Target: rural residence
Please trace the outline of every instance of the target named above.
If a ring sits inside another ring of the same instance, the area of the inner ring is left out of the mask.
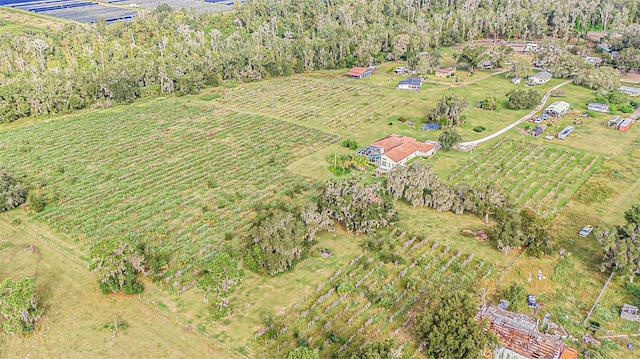
[[[540,333],[538,330],[538,321],[526,315],[518,313],[514,313],[494,306],[483,305],[475,315],[476,321],[487,320],[489,323],[489,330],[493,331],[497,336],[501,345],[493,351],[494,358],[523,359],[576,359],[578,352],[571,348],[567,347],[565,343],[559,338],[552,335]]]
[[[400,80],[398,83],[398,87],[396,87],[400,90],[420,90],[420,89],[422,85],[420,77],[409,77],[405,80]]]
[[[542,71],[533,76],[529,77],[528,83],[531,85],[540,85],[544,84],[548,82],[552,79],[552,74],[546,71]]]
[[[564,101],[555,101],[544,110],[544,114],[548,114],[547,115],[556,117],[560,117],[569,111],[570,107],[570,104]]]
[[[394,134],[391,134],[373,143],[357,153],[367,156],[369,161],[378,165],[380,171],[386,172],[399,165],[403,165],[416,156],[429,156],[435,154],[436,146],[430,144],[422,143],[413,138]]]
[[[574,128],[573,126],[567,126],[557,135],[558,139],[564,140],[573,132]]]
[[[608,104],[596,103],[589,103],[587,108],[588,110],[598,112],[605,113],[609,112],[609,106]]]
[[[628,86],[620,86],[618,90],[619,91],[629,96],[636,97],[640,95],[640,88]]]
[[[349,77],[359,79],[366,78],[372,75],[372,74],[376,69],[376,67],[355,67],[345,75]]]
[[[456,69],[453,67],[438,67],[435,72],[435,76],[441,77],[445,78],[450,77],[455,75]]]

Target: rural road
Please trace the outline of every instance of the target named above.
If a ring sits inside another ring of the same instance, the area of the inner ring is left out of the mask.
[[[458,144],[456,148],[463,149],[467,149],[472,148],[483,142],[488,141],[501,135],[515,127],[525,121],[532,116],[537,112],[543,107],[550,96],[552,92],[572,82],[572,80],[567,80],[553,87],[546,92],[541,101],[539,105],[530,112],[518,120],[502,129],[483,138],[471,141],[463,142]]]

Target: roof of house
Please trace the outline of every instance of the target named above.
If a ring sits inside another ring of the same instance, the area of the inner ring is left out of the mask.
[[[400,80],[398,84],[401,85],[411,85],[420,86],[421,84],[421,79],[418,77],[409,77],[405,80]]]
[[[376,68],[372,67],[354,67],[352,70],[347,73],[347,75],[352,76],[360,76],[364,73],[368,71],[372,71]]]
[[[567,111],[570,107],[570,104],[564,101],[555,101],[545,109],[545,112],[554,112],[559,113]]]
[[[377,141],[370,146],[378,147],[383,149],[382,153],[394,161],[399,162],[416,152],[427,152],[433,150],[435,146],[428,144],[419,142],[414,138],[393,134],[391,134]]]
[[[541,81],[547,81],[551,80],[552,76],[551,73],[550,73],[546,71],[542,71],[530,77],[530,78],[537,79]]]
[[[567,347],[561,340],[549,335],[538,332],[536,320],[523,314],[515,313],[493,306],[485,306],[479,310],[475,316],[476,320],[488,320],[490,324],[489,329],[496,333],[502,346],[516,353],[528,358],[547,359],[554,359]]]
[[[628,92],[640,92],[640,88],[629,86],[620,86],[619,89],[619,91]]]
[[[588,108],[604,108],[608,109],[609,107],[609,105],[608,104],[596,103],[589,103],[588,106]]]

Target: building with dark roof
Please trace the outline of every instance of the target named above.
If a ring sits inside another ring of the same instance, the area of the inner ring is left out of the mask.
[[[422,85],[420,77],[409,77],[405,80],[400,80],[398,83],[398,89],[403,90],[418,90],[420,89]]]

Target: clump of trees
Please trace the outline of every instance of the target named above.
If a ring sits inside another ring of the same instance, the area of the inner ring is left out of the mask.
[[[447,94],[440,98],[437,103],[435,108],[430,111],[428,118],[429,123],[436,123],[444,128],[455,127],[464,124],[465,119],[463,113],[468,107],[468,101],[465,99],[454,94]]]
[[[35,296],[35,279],[32,277],[26,277],[16,281],[6,278],[0,284],[0,319],[0,323],[4,332],[10,335],[27,333],[33,331],[36,323],[41,316],[43,311],[37,307]]]
[[[329,170],[337,176],[350,173],[351,169],[361,170],[359,171],[365,170],[371,165],[368,159],[365,155],[357,154],[354,155],[350,154],[344,154],[340,155],[332,154],[327,159],[327,161],[332,164],[329,166]]]
[[[218,252],[203,261],[206,263],[202,266],[202,275],[197,284],[198,289],[202,292],[204,296],[203,300],[208,303],[209,297],[213,296],[215,300],[215,305],[211,308],[210,313],[214,321],[224,317],[228,314],[229,299],[239,285],[245,273],[239,267],[238,261],[233,259],[226,252]]]
[[[350,139],[346,139],[341,142],[341,146],[355,151],[356,150],[358,149],[358,143],[354,140]]]
[[[99,285],[101,290],[105,295],[114,292],[123,292],[126,294],[135,294],[142,293],[144,288],[137,278],[139,273],[146,273],[145,264],[145,257],[139,248],[127,238],[106,238],[94,244],[91,251],[92,260],[89,269],[98,274],[100,278]]]
[[[529,255],[538,256],[547,255],[552,253],[554,246],[552,228],[552,215],[540,209],[523,208],[519,209],[510,205],[498,209],[496,213],[496,224],[489,233],[489,238],[491,242],[496,248],[505,252],[513,248],[526,247]]]
[[[330,181],[326,185],[318,200],[318,208],[322,213],[326,213],[331,218],[344,225],[347,230],[357,233],[369,233],[388,226],[398,221],[392,198],[388,197],[380,184],[364,184],[355,180],[343,180],[341,181]]]
[[[497,110],[499,105],[499,101],[497,97],[491,95],[484,99],[482,102],[481,108],[485,110],[488,110],[493,111]]]
[[[582,85],[591,89],[607,91],[608,92],[617,90],[620,86],[620,75],[619,71],[611,67],[606,66],[602,66],[596,69],[594,68],[586,68],[578,71],[574,79],[574,83],[578,85]]]
[[[496,337],[486,330],[486,323],[475,321],[474,317],[478,307],[476,301],[470,294],[461,291],[445,292],[431,301],[423,313],[417,317],[415,331],[420,342],[424,344],[424,354],[430,358],[448,359],[469,358],[479,358],[484,350],[491,344],[497,343]]]
[[[455,147],[459,143],[462,141],[462,138],[457,131],[453,128],[447,128],[442,131],[438,138],[438,142],[440,145],[442,150],[448,151]]]
[[[489,57],[486,46],[476,45],[467,45],[458,53],[454,54],[458,64],[466,65],[469,70],[470,74],[473,74],[475,69],[478,65],[482,61]]]
[[[626,223],[609,228],[605,228],[601,229],[596,233],[596,237],[600,243],[604,252],[603,262],[601,266],[602,271],[609,269],[624,275],[629,275],[631,279],[634,274],[640,270],[640,240],[638,240],[640,233],[640,205],[635,205],[625,212],[625,216]]]
[[[0,171],[0,212],[2,212],[18,207],[26,201],[27,197],[27,190],[24,186],[15,176],[8,172]]]
[[[514,89],[507,93],[508,103],[509,107],[513,109],[528,109],[533,108],[539,104],[542,98],[540,92],[534,89]]]

